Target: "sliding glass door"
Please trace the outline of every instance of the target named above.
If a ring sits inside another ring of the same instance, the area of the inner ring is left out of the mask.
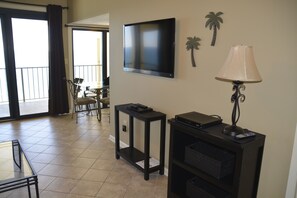
[[[48,42],[48,32],[47,21],[40,20],[12,18],[12,25],[14,46],[15,62],[15,69],[17,81],[19,110],[20,110],[20,115],[24,115],[48,112]]]
[[[0,119],[13,119],[21,117],[44,114],[48,113],[48,31],[48,27],[45,13],[0,9],[1,24],[0,55]]]

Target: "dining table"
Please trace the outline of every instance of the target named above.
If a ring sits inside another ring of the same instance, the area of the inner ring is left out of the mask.
[[[109,88],[109,85],[104,85],[103,83],[93,82],[85,82],[77,84],[77,86],[80,86],[83,92],[85,97],[93,97],[96,99],[97,103],[98,111],[99,111],[99,115],[97,115],[98,120],[100,121],[101,119],[101,108],[100,101],[102,98],[103,97],[108,94],[106,90],[110,89]]]

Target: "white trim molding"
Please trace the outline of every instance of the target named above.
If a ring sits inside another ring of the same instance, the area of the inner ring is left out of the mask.
[[[289,173],[288,181],[287,183],[286,198],[297,198],[297,122],[296,124],[296,128],[294,142],[293,149],[292,153],[291,162]]]

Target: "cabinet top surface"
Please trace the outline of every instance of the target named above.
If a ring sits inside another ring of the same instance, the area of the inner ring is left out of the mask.
[[[195,137],[202,137],[211,139],[216,140],[223,140],[232,144],[243,145],[250,143],[263,142],[264,142],[265,138],[265,135],[259,133],[253,132],[257,134],[256,135],[255,137],[238,140],[230,136],[223,134],[222,132],[224,128],[224,127],[228,125],[224,123],[212,126],[206,128],[200,129],[185,125],[180,122],[175,120],[176,119],[170,119],[169,122],[172,126],[178,129],[182,132],[186,133]]]

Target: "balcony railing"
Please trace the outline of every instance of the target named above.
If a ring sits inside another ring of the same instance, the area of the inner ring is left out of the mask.
[[[42,66],[40,67],[22,67],[16,68],[18,95],[19,100],[24,102],[28,100],[44,99],[48,98],[48,87],[49,81],[48,77],[49,75],[49,71],[47,66]],[[85,82],[101,82],[102,78],[102,70],[101,65],[74,65],[74,73],[75,77],[83,78]],[[0,103],[8,102],[8,92],[7,87],[6,72],[5,68],[0,68]]]
[[[48,98],[48,67],[46,66],[42,66],[40,67],[22,67],[16,68],[17,84],[18,95],[19,101],[21,101],[25,102],[26,100],[43,99]],[[6,69],[4,68],[0,68],[0,102],[8,102],[8,92],[7,88]]]
[[[48,80],[49,72],[48,67],[44,66],[42,67],[28,67],[16,68],[18,92],[19,101],[21,101],[25,102],[26,100],[43,99],[48,98]]]
[[[102,82],[102,65],[74,65],[74,78],[80,78],[84,79],[84,82]]]

